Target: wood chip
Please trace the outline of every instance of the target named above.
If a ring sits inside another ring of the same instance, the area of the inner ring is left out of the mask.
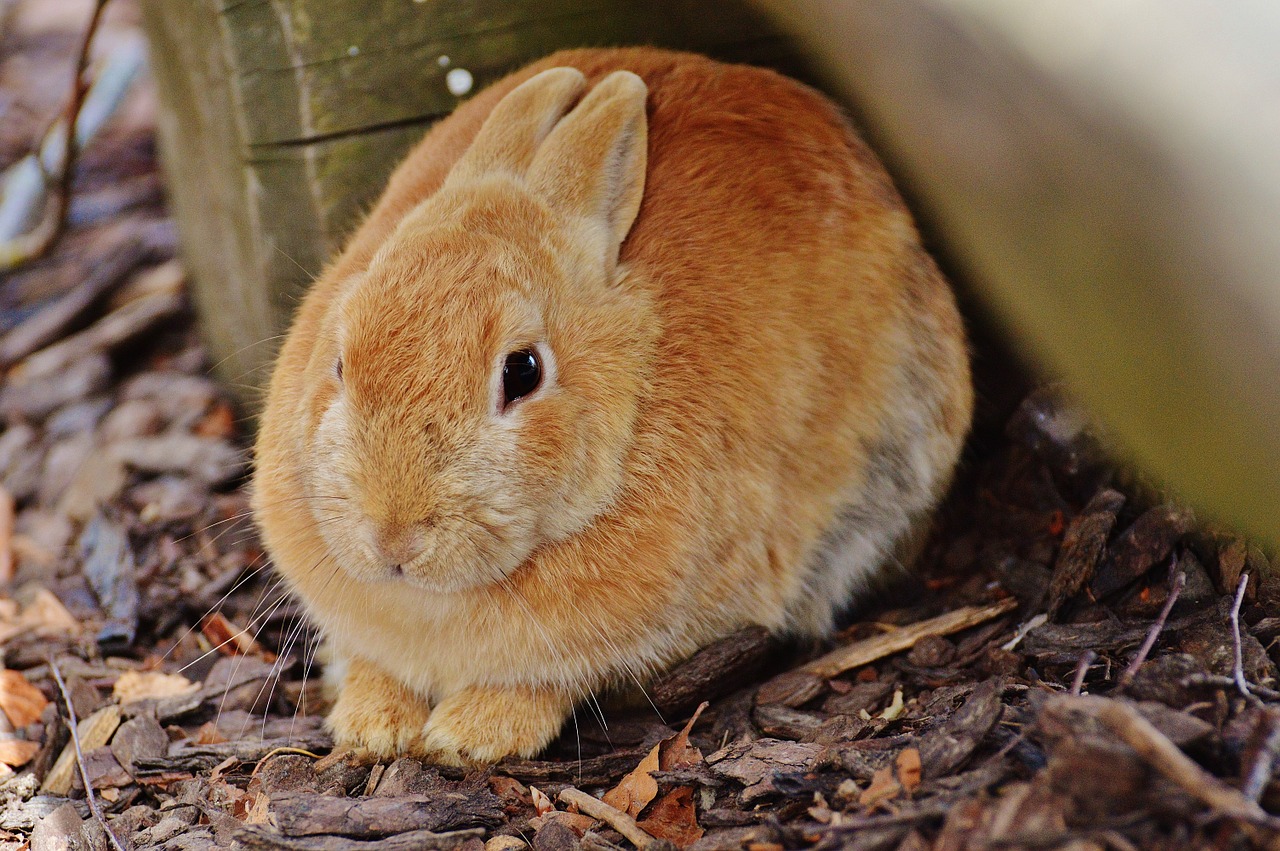
[[[106,746],[120,724],[122,716],[118,706],[108,705],[100,709],[87,718],[81,720],[77,728],[83,752],[87,753],[92,750]],[[41,786],[41,791],[47,794],[66,796],[71,788],[74,775],[77,769],[76,756],[73,744],[68,743],[60,755]]]
[[[67,369],[70,365],[96,352],[110,351],[143,335],[161,323],[174,317],[185,309],[185,298],[181,295],[161,293],[133,301],[107,315],[85,330],[31,355],[15,368],[15,373],[24,376],[48,376]]]
[[[328,834],[367,838],[411,831],[447,831],[478,826],[493,826],[501,823],[503,810],[500,801],[486,786],[469,792],[440,792],[426,800],[417,797],[399,798],[380,797],[342,798],[310,793],[282,793],[271,798],[270,809],[273,823],[287,836],[310,836]]]
[[[1107,541],[1116,520],[1116,516],[1126,501],[1124,495],[1112,489],[1103,489],[1093,496],[1080,514],[1075,517],[1067,528],[1053,570],[1049,593],[1048,610],[1050,616],[1091,581],[1097,566],[1105,553]]]

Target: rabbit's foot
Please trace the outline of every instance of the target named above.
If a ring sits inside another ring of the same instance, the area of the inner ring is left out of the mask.
[[[414,750],[429,759],[444,764],[465,766],[494,763],[509,755],[533,757],[555,738],[572,707],[572,700],[565,692],[549,687],[516,687],[471,687],[447,697],[436,706]]]
[[[364,751],[380,759],[393,759],[406,753],[420,750],[419,738],[430,716],[430,709],[427,701],[373,663],[357,658],[350,658],[336,703],[326,719],[326,725],[332,734],[337,747]]]

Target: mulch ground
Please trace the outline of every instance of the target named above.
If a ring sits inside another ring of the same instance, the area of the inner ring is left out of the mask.
[[[984,405],[974,439],[918,568],[886,582],[827,646],[785,646],[752,629],[710,647],[651,687],[652,706],[628,713],[585,707],[544,756],[466,773],[406,759],[371,766],[333,749],[322,727],[321,655],[295,604],[276,589],[245,510],[246,440],[231,392],[214,380],[195,332],[154,159],[154,104],[144,85],[115,124],[87,150],[77,182],[72,231],[52,256],[0,279],[0,648],[0,848],[110,848],[105,824],[123,848],[453,849],[735,849],[1280,848],[1280,789],[1272,774],[1280,743],[1280,695],[1271,689],[1280,652],[1280,582],[1263,551],[1227,529],[1209,526],[1109,460],[1093,428],[1050,387],[1022,393],[995,353],[980,349]],[[58,107],[80,17],[27,15],[20,3],[0,42],[0,165],[18,159]],[[109,21],[106,41],[133,28],[137,12],[123,4]]]

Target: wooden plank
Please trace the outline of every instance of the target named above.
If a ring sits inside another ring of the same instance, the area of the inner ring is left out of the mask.
[[[173,213],[179,222],[184,251],[194,282],[194,296],[209,347],[222,375],[234,382],[252,379],[271,350],[269,345],[255,345],[276,335],[281,319],[266,281],[262,235],[257,219],[253,180],[242,159],[241,109],[235,101],[219,17],[208,0],[173,3],[166,0],[143,0],[153,68],[165,107],[160,116],[158,132]],[[294,219],[306,218],[306,209],[297,210]]]
[[[1267,3],[1217,5],[1196,0],[1157,0],[1027,3],[1016,0],[870,0],[853,4],[815,0],[760,0],[822,66],[830,86],[857,105],[874,140],[888,153],[941,240],[1012,332],[1115,429],[1121,443],[1189,500],[1280,544],[1280,329],[1280,240],[1275,237],[1280,215],[1280,130],[1275,95],[1280,89],[1280,12]]]
[[[443,0],[409,3],[404,0],[332,0],[320,10],[310,1],[240,3],[222,14],[241,100],[256,107],[245,111],[246,142],[251,145],[298,142],[447,114],[465,98],[517,67],[562,46],[608,45],[640,41],[693,49],[710,48],[749,60],[750,46],[768,32],[758,16],[738,4],[728,4],[717,14],[707,15],[702,5],[688,0],[657,2],[506,0],[462,4]],[[473,85],[464,92],[449,89],[448,73],[469,73]]]
[[[389,172],[430,123],[506,72],[562,47],[646,43],[696,50],[727,59],[768,65],[800,77],[805,71],[788,43],[744,0],[730,0],[710,8],[698,0],[539,0],[487,0],[467,3],[419,0],[142,0],[160,90],[166,109],[160,136],[173,200],[211,354],[222,377],[244,387],[249,402],[266,379],[275,343],[302,291],[380,193]],[[462,68],[472,76],[470,90],[449,89],[447,74]]]

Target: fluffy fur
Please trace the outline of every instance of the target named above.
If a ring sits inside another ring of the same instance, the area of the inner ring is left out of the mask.
[[[431,130],[395,173],[381,201],[304,301],[278,359],[260,431],[254,505],[271,557],[343,663],[344,682],[329,721],[337,741],[387,757],[405,752],[461,764],[536,753],[556,735],[575,702],[608,686],[640,682],[718,637],[750,623],[812,636],[829,631],[835,613],[906,539],[948,481],[970,419],[971,392],[962,326],[952,298],[883,170],[832,104],[808,88],[768,71],[651,49],[561,52],[494,85]],[[500,371],[506,353],[530,346],[544,355],[544,386],[503,412]]]

